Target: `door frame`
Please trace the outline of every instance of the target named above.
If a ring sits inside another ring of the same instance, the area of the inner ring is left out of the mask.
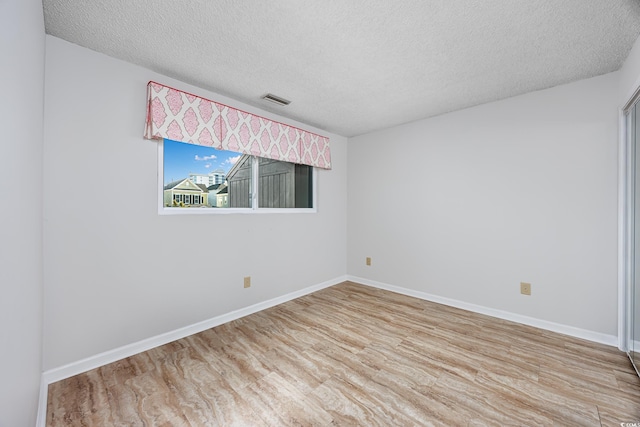
[[[628,345],[630,337],[629,318],[631,299],[631,289],[630,284],[633,271],[632,247],[633,239],[633,226],[631,212],[632,192],[634,188],[631,184],[633,179],[633,160],[631,142],[629,136],[628,122],[626,118],[626,113],[635,103],[640,101],[640,78],[634,86],[633,90],[625,103],[619,110],[618,161],[618,349],[628,353]]]

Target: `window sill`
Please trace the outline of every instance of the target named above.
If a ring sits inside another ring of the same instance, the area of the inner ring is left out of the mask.
[[[158,211],[159,215],[210,215],[249,214],[312,214],[317,213],[317,209],[313,208],[262,208],[258,209],[244,208],[221,208],[217,209],[213,208],[180,208],[160,207]]]

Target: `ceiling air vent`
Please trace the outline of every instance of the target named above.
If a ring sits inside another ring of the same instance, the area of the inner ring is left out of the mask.
[[[290,105],[291,101],[285,99],[269,93],[265,95],[262,98],[266,100],[282,106]]]

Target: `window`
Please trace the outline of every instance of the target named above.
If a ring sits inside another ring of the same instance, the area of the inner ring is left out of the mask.
[[[159,171],[161,186],[160,213],[275,212],[281,210],[288,212],[315,212],[314,193],[315,170],[310,166],[276,160],[164,139],[163,143],[159,144]]]
[[[251,113],[151,81],[147,85],[147,105],[144,138],[159,141],[159,209],[160,213],[207,212],[290,212],[294,211],[315,212],[315,186],[316,168],[331,170],[330,142],[328,137]]]
[[[259,195],[258,199],[259,207],[264,208],[312,208],[312,187],[311,166],[303,165],[263,158],[258,158],[258,183]]]

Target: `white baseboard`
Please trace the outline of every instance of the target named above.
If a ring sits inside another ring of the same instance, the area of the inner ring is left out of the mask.
[[[46,427],[47,404],[48,390],[48,385],[44,379],[44,375],[41,376],[38,409],[36,423],[36,427]]]
[[[514,313],[477,305],[457,300],[426,293],[354,276],[347,276],[348,280],[357,283],[410,296],[429,301],[465,310],[527,325],[550,331],[594,342],[616,347],[618,346],[618,337],[561,324],[555,323]]]
[[[42,375],[39,406],[38,411],[37,426],[45,426],[46,417],[47,393],[49,384],[56,382],[148,350],[197,333],[269,308],[317,291],[343,282],[347,280],[346,275],[268,300],[200,322],[108,351],[56,368],[46,371]]]
[[[383,283],[359,277],[346,275],[331,280],[240,309],[200,322],[105,352],[56,368],[44,372],[41,379],[40,394],[37,419],[37,427],[44,427],[46,422],[47,397],[48,385],[53,383],[148,350],[246,316],[340,283],[348,280],[357,283],[402,294],[413,297],[462,309],[547,330],[612,346],[618,346],[618,337],[546,321],[500,310],[490,308]]]

